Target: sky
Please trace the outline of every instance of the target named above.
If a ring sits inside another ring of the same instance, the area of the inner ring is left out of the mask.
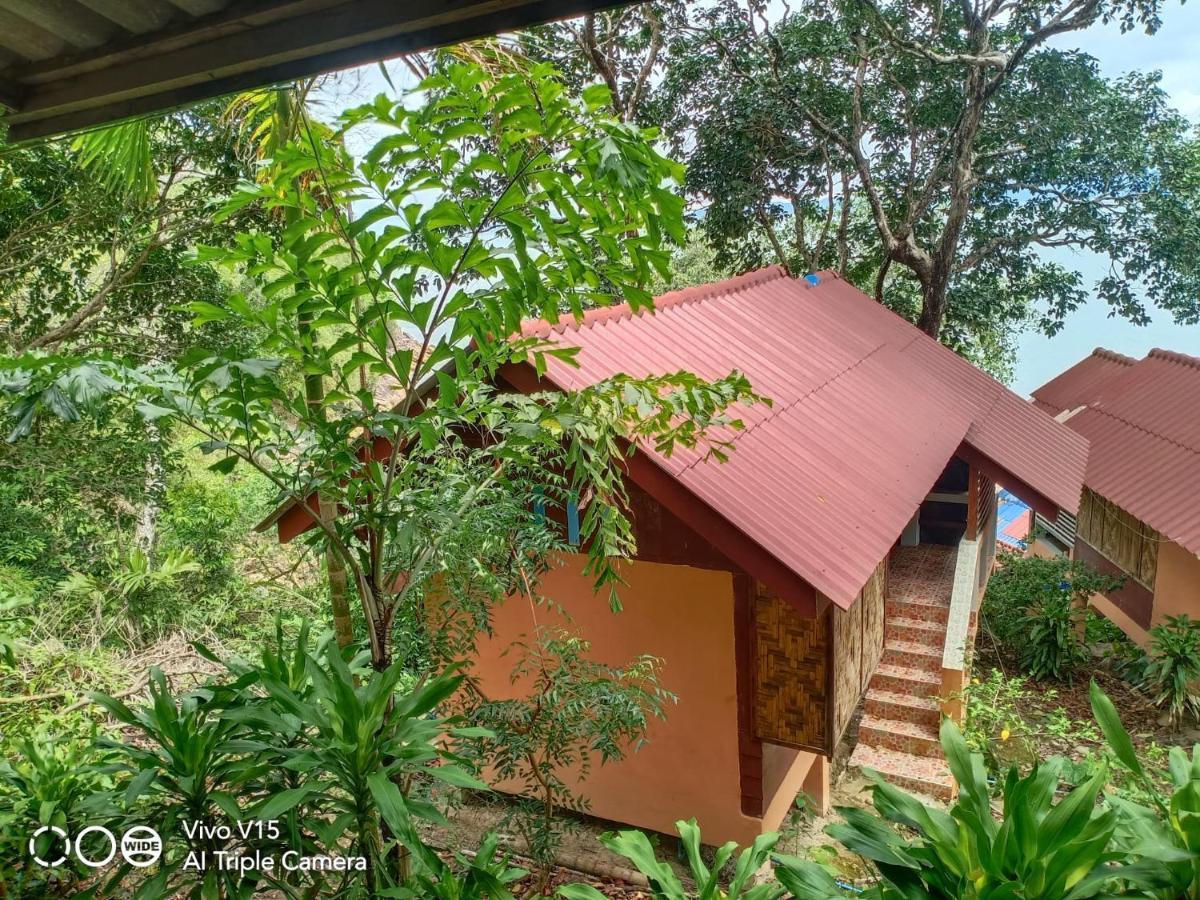
[[[1200,123],[1200,3],[1179,4],[1178,0],[1168,0],[1162,15],[1162,27],[1154,36],[1136,32],[1121,34],[1118,25],[1098,25],[1086,31],[1063,36],[1055,42],[1059,47],[1081,49],[1098,59],[1103,73],[1111,78],[1132,70],[1162,72],[1162,84],[1176,109]],[[1107,307],[1094,301],[1069,316],[1064,328],[1055,338],[1029,331],[1019,340],[1013,388],[1024,396],[1100,346],[1135,357],[1144,356],[1151,348],[1160,347],[1200,356],[1200,326],[1175,325],[1170,316],[1151,308],[1152,323],[1141,327],[1127,321],[1109,317]],[[1094,283],[1107,267],[1100,257],[1062,250],[1055,256],[1062,264],[1076,268],[1084,275],[1085,283]]]
[[[1130,71],[1159,71],[1173,106],[1195,123],[1200,123],[1200,0],[1185,4],[1175,0],[1165,0],[1160,30],[1152,36],[1138,31],[1121,34],[1118,24],[1097,25],[1085,31],[1061,36],[1052,44],[1064,48],[1079,49],[1096,57],[1104,74],[1113,78]],[[1020,336],[1011,387],[1024,396],[1100,346],[1139,358],[1153,348],[1160,347],[1200,356],[1200,326],[1176,325],[1168,315],[1151,307],[1151,324],[1139,327],[1123,319],[1110,317],[1106,305],[1092,301],[1069,316],[1063,329],[1053,338],[1032,330]],[[391,91],[377,66],[367,66],[351,74],[323,99],[332,112],[354,102],[363,102],[382,91]],[[1082,272],[1086,284],[1093,284],[1107,269],[1104,258],[1069,250],[1056,250],[1053,255],[1061,263]],[[402,91],[414,81],[401,62],[391,61],[386,64],[394,85]]]

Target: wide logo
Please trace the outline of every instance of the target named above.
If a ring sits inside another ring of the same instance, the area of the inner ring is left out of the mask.
[[[108,865],[119,852],[126,863],[137,868],[146,868],[158,861],[162,854],[162,838],[154,829],[140,825],[131,827],[122,834],[119,840],[109,829],[96,825],[85,827],[74,838],[59,826],[41,826],[30,836],[28,844],[29,853],[35,863],[45,868],[54,868],[64,865],[72,858],[91,868],[98,868]],[[85,839],[89,839],[87,845],[85,851]]]

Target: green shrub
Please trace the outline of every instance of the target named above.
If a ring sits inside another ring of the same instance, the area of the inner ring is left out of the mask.
[[[341,897],[400,896],[415,857],[417,871],[427,874],[432,863],[413,820],[445,821],[428,798],[428,782],[486,791],[459,759],[440,747],[443,739],[475,739],[488,736],[478,730],[463,731],[434,711],[462,685],[460,675],[438,675],[414,684],[399,662],[380,672],[366,665],[366,653],[348,660],[327,636],[311,649],[307,627],[290,643],[281,628],[257,661],[229,661],[230,674],[187,694],[176,695],[160,672],[152,673],[149,702],[133,708],[112,697],[95,698],[123,727],[138,734],[134,740],[100,742],[121,755],[125,777],[119,787],[133,821],[154,826],[164,838],[164,862],[138,890],[138,896],[240,898],[271,887],[297,897],[301,887],[315,897],[328,887]],[[366,858],[366,870],[336,874],[347,879],[334,887],[323,882],[331,873],[306,872],[197,870],[186,867],[189,853],[252,850],[277,858],[284,850]],[[235,823],[278,821],[280,832],[239,837]],[[182,823],[200,821],[231,826],[232,839],[209,832],[188,834]],[[127,867],[118,870],[104,887],[109,893],[130,874]],[[482,882],[495,873],[490,860],[475,873]]]
[[[1121,797],[1109,798],[1109,804],[1119,817],[1114,846],[1123,858],[1143,862],[1163,881],[1153,895],[1168,900],[1200,900],[1200,796],[1200,745],[1194,747],[1190,759],[1181,747],[1171,748],[1165,777],[1157,777],[1144,761],[1144,749],[1135,747],[1112,702],[1093,681],[1090,688],[1093,712],[1108,744],[1114,763],[1122,767],[1140,787],[1146,802],[1140,803]]]
[[[1087,600],[1094,593],[1113,590],[1123,582],[1098,573],[1081,563],[1063,558],[1051,559],[1004,554],[1000,568],[989,582],[983,605],[985,621],[1002,645],[1017,656],[1024,668],[1037,680],[1071,680],[1088,657],[1084,636],[1087,620],[1094,615],[1087,607]]]
[[[1028,765],[1037,759],[1037,750],[1029,718],[1029,703],[1034,694],[1026,687],[1026,679],[1019,677],[1008,677],[994,668],[985,679],[974,678],[964,691],[964,709],[963,734],[970,751],[981,754],[989,773],[996,775],[1002,773],[1012,764]]]
[[[1022,898],[1026,900],[1058,900],[1135,892],[1161,884],[1161,876],[1147,868],[1122,864],[1122,856],[1113,852],[1118,812],[1098,803],[1107,774],[1102,770],[1058,799],[1063,760],[1053,759],[1036,764],[1023,777],[1014,765],[1003,780],[1001,816],[995,813],[982,756],[971,753],[956,726],[947,718],[941,728],[942,747],[961,791],[948,811],[926,805],[872,773],[874,810],[840,808],[844,821],[826,830],[845,847],[873,862],[878,879],[865,896],[879,898]],[[798,896],[809,898],[845,897],[845,893],[824,869],[812,862],[795,862],[789,872],[780,872]]]
[[[1200,621],[1193,621],[1185,614],[1177,616],[1168,616],[1166,621],[1150,629],[1150,644],[1147,661],[1141,673],[1141,685],[1149,691],[1156,706],[1166,709],[1172,725],[1177,726],[1187,717],[1194,719],[1200,716],[1200,654]]]
[[[45,732],[15,742],[6,750],[12,759],[0,758],[0,896],[34,896],[49,876],[69,885],[94,872],[75,860],[52,870],[32,863],[26,842],[43,826],[58,828],[68,835],[78,835],[86,826],[111,824],[119,813],[112,790],[113,782],[104,767],[112,759],[97,746],[94,732],[84,737]],[[42,859],[54,859],[62,853],[62,839],[50,833],[42,833],[35,848]]]
[[[782,885],[768,883],[754,884],[754,876],[771,858],[771,852],[778,840],[776,833],[761,834],[753,843],[738,854],[728,886],[723,888],[721,881],[722,872],[738,850],[737,843],[729,842],[717,849],[711,866],[706,864],[701,849],[701,835],[696,820],[675,822],[694,886],[687,889],[670,864],[659,860],[648,838],[640,831],[628,830],[602,836],[601,842],[612,851],[628,859],[650,882],[650,896],[656,900],[686,900],[690,898],[723,898],[727,900],[776,900],[787,893]],[[590,885],[575,884],[559,887],[558,895],[568,900],[604,900],[604,895]]]
[[[188,551],[170,551],[153,563],[145,553],[136,548],[124,553],[115,553],[109,556],[107,573],[93,576],[76,571],[60,581],[55,592],[59,602],[53,605],[53,618],[44,617],[50,632],[72,643],[84,638],[98,644],[110,639],[127,647],[136,647],[169,633],[180,622],[187,604],[185,596],[173,589],[180,578],[201,568]],[[80,622],[93,622],[93,627],[80,632]]]
[[[479,754],[487,759],[499,778],[519,782],[524,796],[514,805],[515,824],[535,865],[537,890],[546,891],[565,825],[560,814],[563,809],[587,810],[589,803],[578,787],[589,775],[594,757],[602,764],[620,760],[643,740],[652,715],[662,718],[664,704],[675,698],[658,686],[659,659],[644,655],[622,669],[600,664],[588,658],[589,642],[565,632],[540,629],[532,643],[516,645],[519,654],[511,675],[514,684],[528,680],[528,693],[521,698],[484,702],[472,712],[472,720],[493,734],[479,745]]]

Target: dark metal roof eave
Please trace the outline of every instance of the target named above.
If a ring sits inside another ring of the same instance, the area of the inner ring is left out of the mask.
[[[540,24],[638,0],[453,0],[398,3],[392,0],[331,0],[326,6],[315,0],[235,0],[209,15],[86,50],[70,50],[56,57],[13,63],[0,71],[0,107],[7,107],[10,144],[101,125],[122,119],[172,110],[200,100],[374,62],[408,53]],[[20,38],[9,38],[9,48],[20,44]]]

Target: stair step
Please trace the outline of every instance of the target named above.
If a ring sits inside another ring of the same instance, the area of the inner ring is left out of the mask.
[[[885,619],[901,618],[917,620],[934,623],[944,626],[948,620],[949,608],[948,604],[910,598],[902,600],[896,599],[889,599],[885,601]]]
[[[899,641],[886,641],[884,649],[883,662],[890,665],[919,669],[940,675],[943,658],[943,652],[941,648],[918,643]]]
[[[920,756],[944,758],[936,728],[914,722],[880,718],[865,713],[859,724],[858,741],[873,747],[888,749]]]
[[[907,791],[925,795],[941,801],[950,801],[954,797],[955,785],[947,764],[944,760],[870,746],[860,742],[856,747],[849,761],[851,767],[862,769],[867,768],[877,771],[890,783]]]
[[[935,729],[940,728],[941,710],[939,702],[931,697],[922,697],[888,691],[872,687],[867,692],[864,707],[865,713],[879,718],[914,722]]]
[[[946,630],[943,624],[920,619],[914,619],[898,616],[886,620],[885,627],[885,640],[895,640],[926,644],[934,646],[944,646],[945,634]]]
[[[890,664],[882,661],[876,668],[869,685],[870,689],[876,689],[893,693],[925,698],[937,697],[941,689],[941,676],[925,670]]]

